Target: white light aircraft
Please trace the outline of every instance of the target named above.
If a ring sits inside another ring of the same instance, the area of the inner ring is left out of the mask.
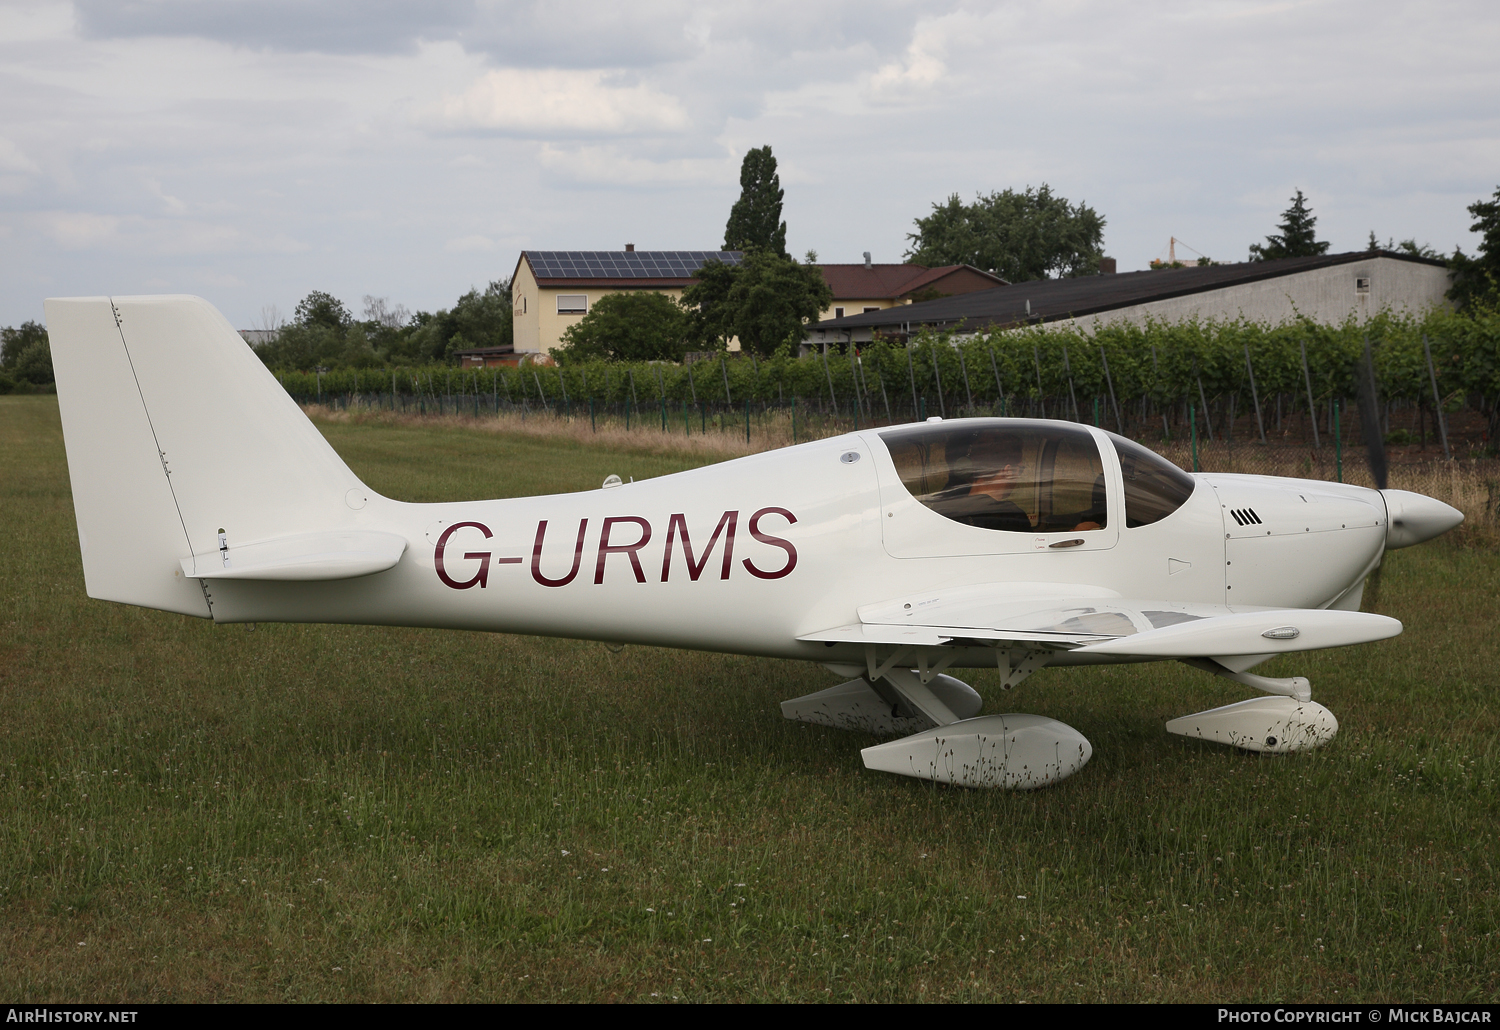
[[[234,623],[278,621],[400,625],[547,635],[814,661],[845,682],[781,705],[786,717],[897,738],[862,750],[867,768],[973,787],[1031,788],[1058,782],[1086,764],[1092,747],[1075,729],[1038,715],[982,714],[979,694],[945,670],[995,667],[1008,690],[1043,667],[1178,660],[1260,691],[1260,697],[1169,721],[1168,731],[1256,751],[1286,752],[1324,744],[1338,729],[1332,713],[1312,700],[1307,679],[1258,677],[1247,670],[1276,654],[1377,641],[1402,632],[1398,620],[1359,611],[1364,582],[1387,550],[1428,540],[1461,523],[1460,511],[1412,492],[1258,476],[1185,473],[1141,445],[1092,427],[1050,420],[956,419],[857,432],[645,481],[571,494],[421,505],[381,497],[358,479],[215,308],[193,296],[49,299],[47,315],[87,590],[92,597]]]

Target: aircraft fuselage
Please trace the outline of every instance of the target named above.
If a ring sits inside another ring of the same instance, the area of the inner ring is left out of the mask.
[[[608,489],[538,497],[415,505],[372,496],[348,522],[405,536],[409,546],[396,567],[372,576],[318,582],[218,580],[207,584],[214,619],[224,622],[291,621],[409,625],[562,636],[831,662],[863,662],[858,645],[798,642],[797,636],[856,620],[859,606],[932,588],[1004,583],[1074,585],[1102,596],[1141,597],[1242,607],[1357,607],[1359,587],[1385,547],[1387,514],[1379,491],[1346,485],[1255,476],[1200,475],[1187,503],[1157,524],[1124,528],[1121,470],[1105,434],[1092,430],[1100,445],[1110,517],[1100,530],[1009,533],[960,525],[922,506],[903,487],[878,431],[860,432]],[[220,513],[230,558],[246,539],[236,533],[233,510]]]

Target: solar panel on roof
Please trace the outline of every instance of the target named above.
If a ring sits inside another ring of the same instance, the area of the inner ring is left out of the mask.
[[[536,275],[543,278],[689,278],[706,261],[713,260],[732,265],[740,264],[741,254],[737,252],[705,251],[620,252],[616,251],[528,251],[527,256]]]

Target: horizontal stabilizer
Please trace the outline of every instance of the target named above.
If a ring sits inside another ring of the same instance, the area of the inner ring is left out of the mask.
[[[181,559],[182,572],[188,577],[209,580],[246,580],[313,581],[347,579],[370,575],[395,567],[405,551],[408,540],[395,534],[376,531],[334,531],[292,535],[224,549]]]

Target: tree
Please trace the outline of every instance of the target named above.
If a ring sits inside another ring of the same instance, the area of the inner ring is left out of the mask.
[[[48,341],[47,331],[44,326],[34,321],[26,321],[16,328],[8,327],[0,328],[0,367],[13,371],[21,355],[32,346],[39,343],[46,345]]]
[[[1011,282],[1096,274],[1103,253],[1102,238],[1105,219],[1082,201],[1076,205],[1053,193],[1045,182],[1040,188],[1028,187],[1020,193],[1010,189],[978,196],[973,204],[964,204],[955,193],[943,204],[934,204],[931,215],[913,220],[918,231],[907,235],[912,244],[905,257],[927,267],[965,263],[994,273]]]
[[[553,356],[564,363],[596,359],[681,361],[687,349],[688,317],[678,303],[666,295],[652,291],[631,291],[604,295],[594,302],[586,314],[563,333],[564,346],[554,351]]]
[[[345,353],[350,350],[350,332],[355,330],[354,351],[366,350],[370,352],[365,363],[373,356],[373,350],[342,302],[330,294],[320,291],[312,291],[298,303],[292,323],[282,328],[272,341],[256,346],[256,352],[269,367],[308,369],[318,366],[338,367],[348,364]]]
[[[788,257],[785,249],[786,225],[781,219],[783,192],[780,186],[776,160],[772,154],[771,147],[766,146],[748,151],[742,163],[740,178],[742,189],[741,195],[732,208],[726,227],[723,249],[729,251],[768,250],[781,257]]]
[[[513,345],[514,336],[514,320],[510,279],[491,281],[484,290],[471,289],[459,299],[448,314],[454,332],[463,334],[472,347],[500,347]]]
[[[452,359],[454,351],[476,347],[503,347],[513,343],[514,327],[509,279],[493,281],[483,290],[471,289],[450,309],[409,315],[404,307],[388,308],[384,298],[364,297],[364,318],[356,322],[340,300],[322,291],[313,291],[297,305],[293,323],[280,329],[274,340],[254,348],[265,364],[272,368],[309,369],[318,365],[329,367],[373,367],[385,364],[421,364]]]
[[[295,324],[305,328],[324,328],[336,331],[346,329],[353,321],[352,316],[341,301],[329,294],[319,291],[313,291],[297,304],[294,316]]]
[[[7,393],[16,387],[17,381],[35,386],[44,386],[55,381],[48,337],[45,327],[34,321],[26,321],[19,328],[0,327],[0,393]]]
[[[392,356],[411,362],[442,361],[453,362],[456,350],[509,346],[513,344],[514,326],[510,279],[490,281],[483,291],[472,289],[460,297],[452,308],[432,313],[420,312],[412,319],[410,332],[400,333],[390,346]]]
[[[688,316],[688,337],[694,345],[707,349],[724,349],[729,339],[735,336],[736,312],[730,300],[740,266],[710,260],[699,267],[693,274],[694,282],[684,290],[681,303]]]
[[[1265,244],[1251,244],[1249,248],[1250,260],[1254,261],[1322,255],[1328,251],[1330,242],[1316,242],[1314,229],[1317,219],[1312,215],[1302,191],[1298,189],[1292,199],[1292,206],[1283,212],[1279,234],[1267,236]]]
[[[1492,201],[1479,200],[1466,209],[1476,220],[1470,231],[1482,233],[1478,256],[1470,258],[1457,248],[1448,264],[1454,275],[1454,283],[1447,296],[1462,306],[1500,305],[1500,187],[1496,188]]]
[[[766,356],[788,351],[804,338],[805,325],[819,315],[834,299],[820,269],[767,250],[750,250],[737,266],[708,261],[694,274],[695,282],[684,291],[682,305],[691,308],[691,333],[700,341],[722,348],[733,337],[738,337],[742,350]]]
[[[15,378],[37,385],[52,384],[55,380],[52,358],[48,341],[43,340],[30,345],[18,356],[14,369]]]

